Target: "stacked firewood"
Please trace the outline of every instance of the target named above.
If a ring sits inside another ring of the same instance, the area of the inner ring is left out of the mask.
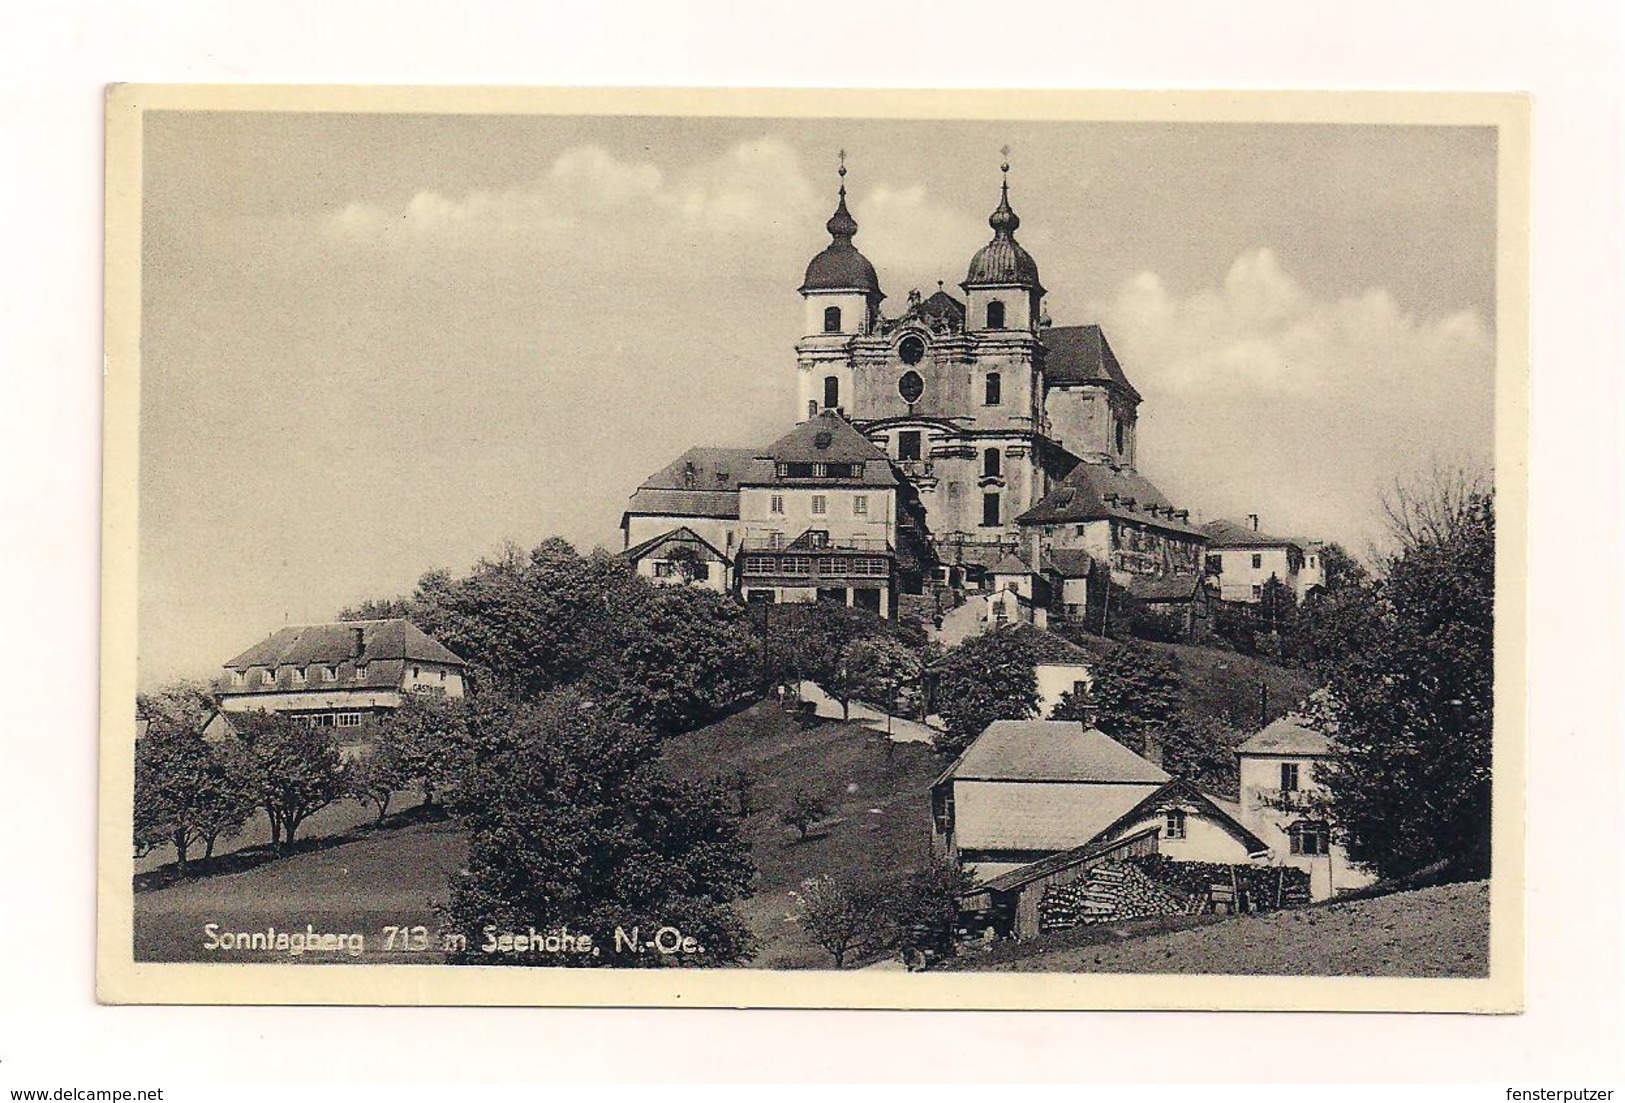
[[[1244,900],[1247,910],[1264,910],[1300,906],[1310,902],[1309,876],[1306,871],[1293,867],[1182,861],[1171,860],[1166,855],[1147,855],[1128,860],[1141,872],[1172,891],[1207,898],[1217,890],[1230,900]]]
[[[1202,905],[1203,900],[1171,891],[1129,864],[1105,863],[1090,870],[1085,878],[1072,884],[1048,886],[1039,902],[1040,930],[1055,931],[1086,925],[1163,915],[1187,914]]]

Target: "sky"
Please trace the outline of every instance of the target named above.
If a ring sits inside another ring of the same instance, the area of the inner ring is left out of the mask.
[[[1488,470],[1493,448],[1496,148],[1492,129],[1436,127],[150,112],[144,130],[139,655],[141,684],[211,675],[224,661],[283,624],[326,620],[355,600],[407,592],[427,569],[463,570],[509,540],[524,547],[560,534],[582,549],[621,547],[619,517],[634,486],[693,444],[764,445],[793,424],[801,274],[826,237],[841,149],[859,247],[877,267],[890,313],[901,313],[910,289],[956,291],[997,199],[1001,147],[1008,146],[1019,239],[1037,259],[1055,324],[1099,323],[1143,398],[1138,467],[1197,519],[1260,514],[1265,531],[1338,540],[1358,553],[1379,536],[1383,488],[1439,463]]]

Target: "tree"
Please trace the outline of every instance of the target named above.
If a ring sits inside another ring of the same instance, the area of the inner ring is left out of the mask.
[[[345,766],[344,774],[349,794],[364,806],[371,804],[376,810],[376,822],[382,825],[395,793],[411,784],[412,779],[404,768],[398,746],[385,724],[379,726],[373,739],[361,755]]]
[[[814,681],[843,702],[842,651],[855,640],[881,634],[885,631],[879,618],[865,611],[823,601],[766,606],[764,617],[762,664],[765,683],[798,687],[802,681]]]
[[[401,706],[379,723],[374,751],[383,753],[399,790],[416,786],[421,791],[423,805],[434,805],[438,793],[449,784],[466,731],[466,714],[471,706],[471,698],[456,698],[414,693]]]
[[[1036,676],[1036,658],[1029,632],[1020,631],[1022,626],[1010,626],[972,636],[947,653],[937,665],[938,709],[948,728],[937,735],[936,746],[941,753],[957,755],[991,722],[998,719],[1028,719],[1036,713],[1039,700]]]
[[[845,687],[850,696],[883,708],[890,714],[909,714],[916,710],[923,667],[919,653],[899,639],[889,636],[868,636],[851,641],[842,649],[841,666],[846,672]]]
[[[1091,687],[1085,700],[1079,700],[1070,692],[1062,696],[1052,714],[1053,718],[1082,720],[1091,717],[1101,731],[1141,754],[1146,752],[1148,738],[1161,739],[1180,717],[1182,684],[1175,659],[1160,650],[1123,642],[1110,648],[1093,666]]]
[[[665,736],[701,727],[759,690],[760,645],[741,606],[727,597],[708,590],[682,586],[652,586],[641,581],[622,596],[622,605],[605,626],[606,654],[587,681],[601,698],[617,700],[631,721]]]
[[[849,958],[874,952],[887,945],[890,928],[885,890],[876,884],[841,881],[827,875],[804,882],[800,893],[802,926],[811,940],[831,955],[835,969],[843,968]]]
[[[976,885],[977,877],[949,858],[933,857],[927,864],[909,872],[887,895],[886,904],[893,945],[908,958],[918,954],[940,959],[952,956],[956,949],[959,927],[959,897]]]
[[[1493,494],[1462,476],[1440,479],[1432,498],[1412,492],[1391,509],[1397,553],[1386,562],[1386,576],[1376,587],[1374,613],[1361,646],[1330,668],[1329,688],[1336,703],[1337,731],[1334,758],[1323,775],[1340,835],[1351,859],[1387,877],[1401,877],[1442,861],[1461,877],[1486,876],[1490,867],[1490,816],[1494,651],[1493,647],[1495,543]]]
[[[342,798],[348,790],[346,771],[329,729],[315,727],[280,713],[257,712],[244,714],[240,722],[243,769],[271,823],[273,847],[279,855],[294,842],[298,827],[312,814]]]
[[[202,737],[202,724],[180,712],[150,716],[148,731],[135,747],[134,842],[138,857],[161,843],[175,846],[177,870],[185,877],[192,846],[203,845],[205,862],[211,859],[218,839],[235,836],[257,807],[254,793],[228,757],[217,752]]]
[[[808,837],[811,827],[829,815],[830,811],[828,803],[822,797],[801,788],[793,793],[789,802],[781,812],[781,819],[788,826],[794,827],[798,832],[800,841],[805,841]]]
[[[448,798],[453,813],[468,831],[467,869],[453,877],[448,911],[452,927],[468,939],[469,952],[453,956],[457,963],[493,964],[494,959],[478,951],[488,927],[504,932],[563,930],[592,937],[599,954],[522,953],[500,958],[501,963],[597,965],[616,964],[614,931],[640,929],[647,938],[662,927],[674,927],[704,950],[695,954],[638,957],[636,964],[722,965],[747,959],[752,938],[731,903],[749,895],[754,868],[719,788],[673,780],[660,769],[660,738],[618,719],[580,693],[563,692],[503,709],[489,701],[469,714],[468,769]]]

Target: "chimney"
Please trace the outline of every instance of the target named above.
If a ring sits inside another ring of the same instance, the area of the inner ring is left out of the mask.
[[[365,649],[365,629],[360,626],[352,627],[353,641],[353,651],[352,658],[358,659],[363,656]]]
[[[1259,515],[1255,513],[1246,515],[1250,525],[1251,529],[1255,532],[1259,531]]]

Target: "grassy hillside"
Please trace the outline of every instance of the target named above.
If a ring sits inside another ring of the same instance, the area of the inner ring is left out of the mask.
[[[929,785],[942,763],[921,745],[895,744],[856,724],[799,721],[765,702],[668,744],[667,764],[674,774],[699,780],[745,768],[760,777],[754,796],[758,809],[743,825],[759,870],[754,896],[739,907],[760,942],[757,966],[824,967],[828,959],[802,937],[791,894],[805,879],[824,874],[850,878],[888,876],[918,864],[929,854]],[[206,923],[219,923],[227,931],[305,930],[366,933],[366,963],[440,960],[438,953],[410,954],[384,950],[384,925],[436,927],[447,896],[447,877],[465,861],[465,840],[455,824],[407,813],[381,829],[347,823],[348,808],[337,807],[332,835],[313,830],[292,855],[278,860],[252,848],[219,864],[226,873],[169,884],[161,874],[141,877],[135,899],[135,937],[137,960],[171,961],[265,960],[264,955],[204,950]],[[777,816],[797,788],[825,797],[832,814],[804,843]],[[355,960],[343,955],[316,954],[298,960]]]
[[[1307,672],[1277,665],[1266,660],[1215,647],[1134,641],[1134,646],[1158,651],[1172,658],[1180,671],[1185,706],[1193,715],[1214,717],[1251,734],[1260,726],[1260,685],[1267,689],[1266,723],[1293,709],[1319,685]],[[1096,657],[1119,645],[1115,641],[1083,635],[1069,638]]]
[[[945,763],[922,744],[890,744],[879,734],[855,724],[802,721],[765,702],[706,729],[675,738],[667,744],[666,762],[674,774],[699,779],[747,769],[760,779],[752,797],[757,809],[745,822],[744,831],[759,871],[754,896],[739,908],[761,943],[754,964],[759,967],[829,967],[828,957],[803,937],[792,892],[806,879],[826,874],[840,878],[889,878],[924,861],[929,856],[929,784]],[[831,817],[804,842],[778,816],[798,788],[823,796],[831,807]]]
[[[1440,886],[1381,897],[1215,921],[1208,917],[1185,917],[1190,928],[1163,934],[1154,926],[1115,932],[1083,931],[1085,945],[1058,935],[1056,942],[1074,942],[1060,946],[1040,940],[1013,949],[1021,956],[979,963],[972,958],[960,959],[966,968],[1002,971],[1335,976],[1469,977],[1488,975],[1489,897],[1487,881]]]

